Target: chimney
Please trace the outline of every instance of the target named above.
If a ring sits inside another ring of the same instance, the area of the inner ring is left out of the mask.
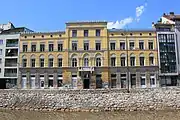
[[[170,12],[170,15],[174,15],[174,12]]]

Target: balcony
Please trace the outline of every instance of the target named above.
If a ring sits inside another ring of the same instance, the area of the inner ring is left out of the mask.
[[[92,71],[90,72],[94,71],[94,67],[79,67],[78,70],[81,71]]]
[[[4,77],[17,77],[17,73],[6,73],[5,72]]]
[[[12,69],[14,68],[9,69],[5,68],[4,77],[17,77],[17,69]]]
[[[14,57],[18,56],[18,49],[6,49],[6,51],[5,56],[8,57]]]
[[[6,46],[7,47],[18,47],[18,39],[7,39]]]

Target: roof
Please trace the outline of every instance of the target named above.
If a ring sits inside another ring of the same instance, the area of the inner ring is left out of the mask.
[[[25,27],[17,27],[19,28],[15,28],[7,30],[2,31],[1,34],[11,34],[14,33],[12,34],[17,33],[30,32],[35,32]]]
[[[99,23],[103,23],[107,24],[107,21],[100,21],[96,20],[98,21],[80,21],[70,22],[66,22],[66,24],[88,24],[91,23],[89,24],[94,23],[92,24]]]
[[[127,29],[129,30],[123,29],[108,29],[109,32],[155,32],[157,30],[153,29]]]
[[[34,35],[41,34],[65,34],[65,31],[57,31],[53,32],[25,32],[21,34],[27,34],[25,35],[30,34],[28,35],[32,34]]]
[[[175,21],[173,20],[180,20],[180,15],[177,15],[172,12],[169,14],[165,14],[162,16],[168,19],[171,20]]]

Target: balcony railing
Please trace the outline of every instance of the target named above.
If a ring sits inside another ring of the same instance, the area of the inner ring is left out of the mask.
[[[78,67],[79,71],[94,71],[94,67],[79,67],[79,69]]]
[[[16,43],[8,43],[7,42],[6,47],[18,47],[18,42]]]
[[[5,67],[17,67],[17,63],[5,63]]]
[[[17,77],[17,73],[6,73],[5,72],[4,77]]]

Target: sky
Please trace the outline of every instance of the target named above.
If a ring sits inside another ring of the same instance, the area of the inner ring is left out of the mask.
[[[40,31],[44,32],[53,31],[60,31],[65,30],[65,23],[69,21],[85,21],[104,20],[108,21],[108,28],[127,29],[147,29],[151,28],[152,22],[156,22],[164,13],[168,13],[172,11],[176,13],[176,14],[180,14],[179,4],[180,6],[180,0],[121,0],[0,0],[1,11],[0,16],[0,24],[4,24],[10,22],[11,22],[17,27],[23,26],[38,32]]]

